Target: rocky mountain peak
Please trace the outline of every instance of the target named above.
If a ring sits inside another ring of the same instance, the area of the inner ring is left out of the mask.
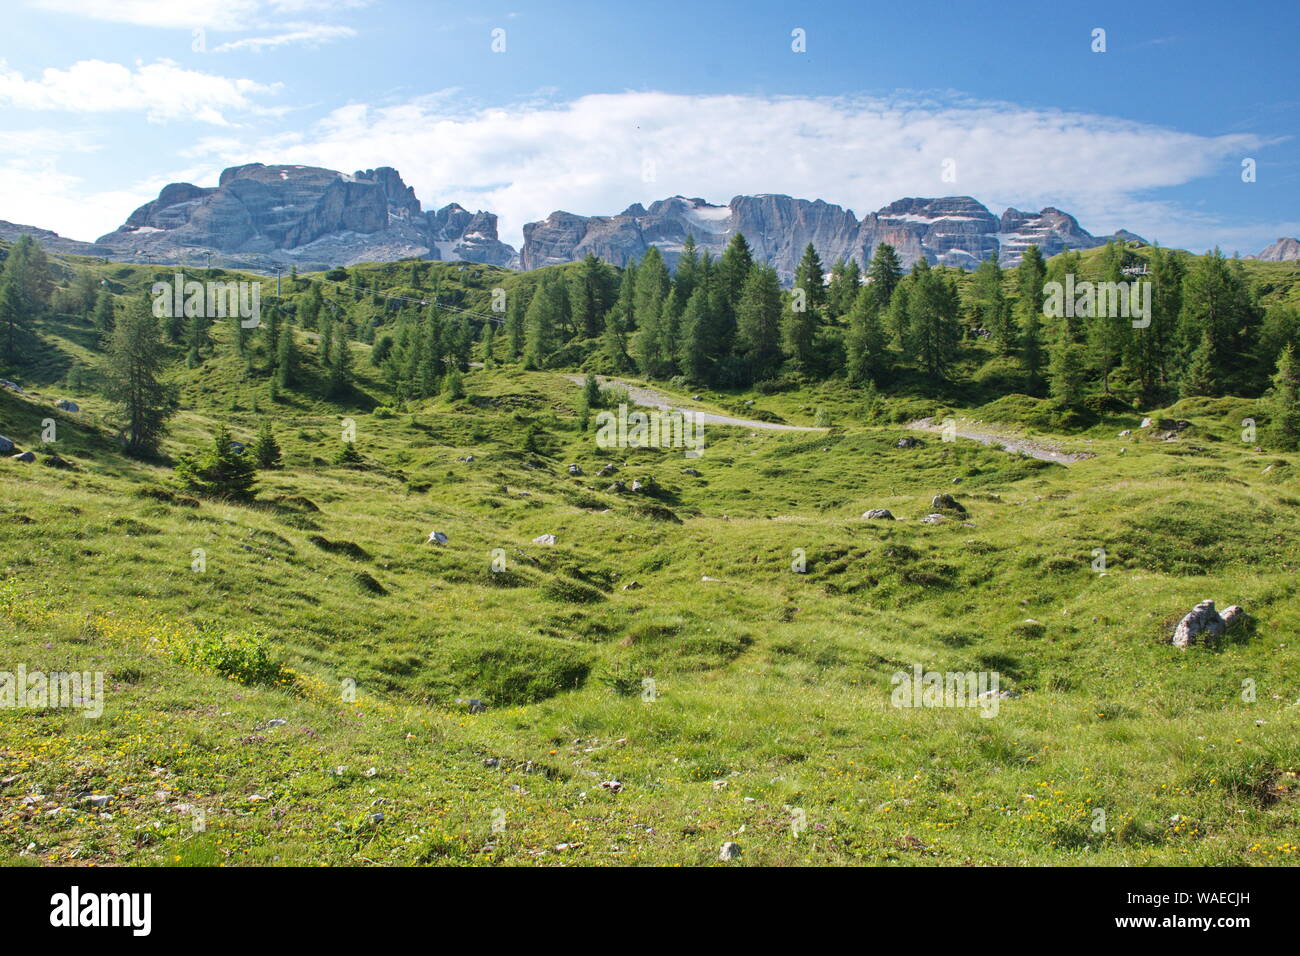
[[[177,182],[164,187],[158,198],[134,211],[123,226],[99,240],[122,258],[182,262],[210,253],[215,261],[255,268],[272,268],[292,264],[304,268],[413,257],[434,259],[457,258],[509,266],[515,262],[514,250],[497,239],[496,217],[489,213],[472,214],[455,204],[425,214],[413,189],[405,184],[397,170],[386,166],[346,174],[317,166],[250,164],[224,169],[215,188]]]

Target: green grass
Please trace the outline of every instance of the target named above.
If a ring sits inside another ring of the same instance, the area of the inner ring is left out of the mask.
[[[255,504],[197,502],[164,492],[171,469],[120,457],[102,400],[75,393],[81,413],[53,412],[63,387],[34,379],[26,398],[0,390],[0,433],[35,448],[44,418],[58,420],[57,450],[75,471],[0,460],[0,669],[103,671],[105,713],[94,720],[65,709],[1,710],[0,801],[0,860],[64,864],[709,864],[727,840],[742,844],[741,864],[1295,864],[1300,823],[1300,668],[1297,664],[1300,457],[1263,452],[1239,439],[1242,400],[1193,400],[1161,412],[1194,423],[1177,442],[1136,428],[1141,415],[1107,417],[1085,432],[1055,436],[1034,423],[1033,399],[964,405],[891,398],[886,422],[944,410],[1096,453],[1067,469],[963,441],[897,449],[902,425],[863,422],[860,395],[838,383],[774,394],[706,394],[708,406],[765,410],[800,425],[825,408],[836,427],[825,435],[710,427],[701,459],[652,450],[602,451],[576,430],[579,389],[559,373],[477,368],[465,376],[467,398],[374,415],[389,399],[357,346],[358,398],[339,408],[308,388],[276,403],[228,357],[179,374],[185,409],[172,424],[166,454],[196,449],[222,423],[247,442],[267,415],[284,449],[285,469],[261,474]],[[987,720],[975,709],[894,709],[889,677],[916,664],[935,671],[997,670],[1014,694]],[[1178,618],[1200,599],[1245,606],[1250,619],[1219,648],[1178,650],[1164,643]],[[919,523],[937,492],[953,492],[968,510],[967,522]],[[77,339],[53,324],[42,329],[51,370],[76,357]],[[344,416],[355,419],[360,467],[330,465]],[[604,463],[621,479],[654,478],[657,498],[605,492]],[[546,455],[522,450],[530,427],[542,428]],[[113,797],[102,812],[76,800],[85,791]],[[890,523],[859,518],[877,506],[909,520]],[[1091,570],[1097,548],[1106,550],[1107,574]],[[809,829],[793,834],[794,807],[804,811]],[[790,571],[796,548],[806,556],[806,574]],[[203,833],[180,806],[206,813]]]

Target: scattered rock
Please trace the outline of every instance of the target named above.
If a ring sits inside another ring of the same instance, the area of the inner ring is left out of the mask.
[[[705,575],[701,577],[701,582],[707,582],[720,583],[721,579]]]
[[[619,781],[615,779],[603,782],[599,785],[610,792],[615,794],[620,793],[623,789],[623,784]]]
[[[581,476],[584,474],[583,470],[578,464],[574,463],[568,465],[567,470],[570,475]]]
[[[616,481],[606,487],[605,491],[607,492],[622,493],[627,489],[623,481]]]
[[[484,758],[483,765],[484,767],[493,768],[498,768],[500,763],[499,758],[493,757]]]
[[[632,482],[631,489],[632,492],[639,492],[647,488],[647,484],[638,479]]]
[[[448,537],[445,533],[438,531],[433,531],[430,534],[426,543],[433,543],[439,545],[445,545],[449,541]]]
[[[1120,432],[1118,436],[1121,438],[1129,436],[1132,430],[1126,429]]]
[[[622,590],[627,591],[640,589],[642,586],[638,581],[633,580],[622,586]]]
[[[4,388],[19,394],[26,394],[25,390],[17,384],[9,380],[4,379],[0,379],[0,388]]]
[[[1153,419],[1149,418],[1143,418],[1140,424],[1139,428],[1145,429],[1150,427],[1154,424]]]
[[[936,512],[945,512],[949,511],[961,514],[966,514],[966,509],[951,494],[941,493],[933,497],[931,504],[932,510]]]
[[[557,540],[556,536],[553,534],[547,533],[538,536],[532,540],[532,543],[541,545],[552,546],[556,544]]]
[[[67,412],[80,412],[80,407],[75,402],[66,399],[62,399],[55,404],[56,409]]]
[[[887,509],[870,509],[862,515],[862,518],[872,520],[895,520],[892,512]]]
[[[734,842],[725,842],[720,849],[719,859],[723,861],[730,861],[739,858],[742,853],[740,845]]]
[[[486,706],[480,699],[470,699],[468,702],[468,709],[471,714],[479,714],[486,711]]]
[[[8,453],[13,451],[15,447],[14,442],[8,438],[0,434],[0,453]]]
[[[36,457],[34,453],[30,451],[26,451],[12,456],[13,460],[25,463],[31,463],[35,461]]]
[[[46,456],[42,459],[41,463],[47,466],[67,470],[71,470],[76,467],[69,461],[55,454],[51,454]]]
[[[910,436],[906,436],[901,438],[896,442],[895,447],[901,449],[909,449],[923,446],[924,442],[919,439]]]
[[[269,720],[266,727],[271,728],[283,726],[287,724],[287,720],[280,718]]]
[[[698,394],[691,396],[692,400],[697,402],[702,400],[702,396]]]
[[[111,797],[107,795],[88,795],[82,801],[92,808],[98,808],[107,806],[111,800]]]
[[[597,477],[606,477],[617,472],[618,468],[612,464],[607,464],[597,471]]]
[[[466,462],[472,462],[475,460],[473,455],[468,455],[459,457],[458,457],[457,461]]]
[[[1208,646],[1213,644],[1223,635],[1227,628],[1244,614],[1243,608],[1235,605],[1229,607],[1221,614],[1216,611],[1214,600],[1204,600],[1196,605],[1178,624],[1171,638],[1171,642],[1174,646],[1185,648],[1199,643]]]
[[[945,516],[937,513],[932,513],[921,518],[922,523],[933,524],[938,524],[945,520]]]
[[[683,474],[693,477],[702,477],[701,472],[693,468],[683,468]]]

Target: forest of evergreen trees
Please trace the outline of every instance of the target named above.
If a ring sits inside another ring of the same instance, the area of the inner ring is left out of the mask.
[[[1114,242],[1089,264],[1078,251],[1047,260],[1031,245],[1016,268],[1004,270],[990,257],[972,275],[919,261],[907,272],[888,243],[877,246],[864,275],[855,262],[839,260],[827,271],[812,244],[805,249],[790,289],[783,289],[775,269],[756,261],[744,236],[737,233],[716,261],[688,238],[672,272],[657,247],[621,270],[589,255],[579,263],[510,276],[507,289],[493,289],[494,316],[455,309],[465,290],[441,288],[445,274],[420,261],[385,266],[385,290],[369,267],[334,268],[320,280],[289,274],[282,295],[264,306],[260,328],[246,329],[234,322],[233,344],[249,375],[268,377],[272,394],[300,386],[304,340],[320,370],[312,385],[331,397],[344,397],[352,387],[353,340],[371,343],[370,357],[398,403],[440,395],[460,397],[471,360],[644,376],[685,386],[779,390],[839,377],[874,394],[904,391],[938,396],[970,376],[988,390],[1048,397],[1061,412],[1118,403],[1151,408],[1188,396],[1271,396],[1282,445],[1295,444],[1296,349],[1300,325],[1293,307],[1262,308],[1239,260],[1153,248],[1146,259]],[[201,316],[154,319],[146,296],[114,296],[87,270],[73,270],[59,283],[40,245],[26,237],[12,244],[0,274],[0,361],[20,368],[24,327],[44,311],[86,316],[102,335],[105,389],[145,405],[165,402],[165,387],[139,387],[141,376],[156,384],[170,353],[196,368],[213,355],[212,320]],[[1152,287],[1150,323],[1137,329],[1128,318],[1045,317],[1044,284],[1087,272],[1100,281],[1126,282],[1134,262]],[[147,445],[157,426],[142,406],[129,411],[130,433]]]

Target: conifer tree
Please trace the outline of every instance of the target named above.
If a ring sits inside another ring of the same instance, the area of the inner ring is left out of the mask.
[[[871,382],[888,370],[885,346],[885,337],[880,320],[880,307],[874,288],[867,286],[860,289],[849,314],[849,329],[846,343],[847,349],[847,373],[850,381],[861,384]]]
[[[903,270],[894,248],[888,243],[881,242],[875,247],[867,273],[870,284],[875,287],[877,299],[882,309],[887,309],[891,304],[893,294],[903,276]]]
[[[1295,451],[1300,449],[1300,365],[1297,361],[1295,347],[1289,342],[1279,356],[1276,372],[1272,379],[1273,388],[1267,402],[1270,418],[1270,430],[1273,444],[1282,451]]]
[[[109,342],[103,368],[106,397],[116,405],[125,422],[125,446],[128,453],[140,457],[151,455],[157,451],[167,421],[174,409],[174,390],[160,379],[166,357],[166,350],[161,340],[159,326],[147,297],[141,296],[132,300],[117,321]]]
[[[749,276],[745,281],[737,307],[737,345],[743,357],[750,381],[761,381],[772,377],[779,367],[781,359],[780,341],[781,293],[778,277],[773,268],[755,265],[751,268]]]

